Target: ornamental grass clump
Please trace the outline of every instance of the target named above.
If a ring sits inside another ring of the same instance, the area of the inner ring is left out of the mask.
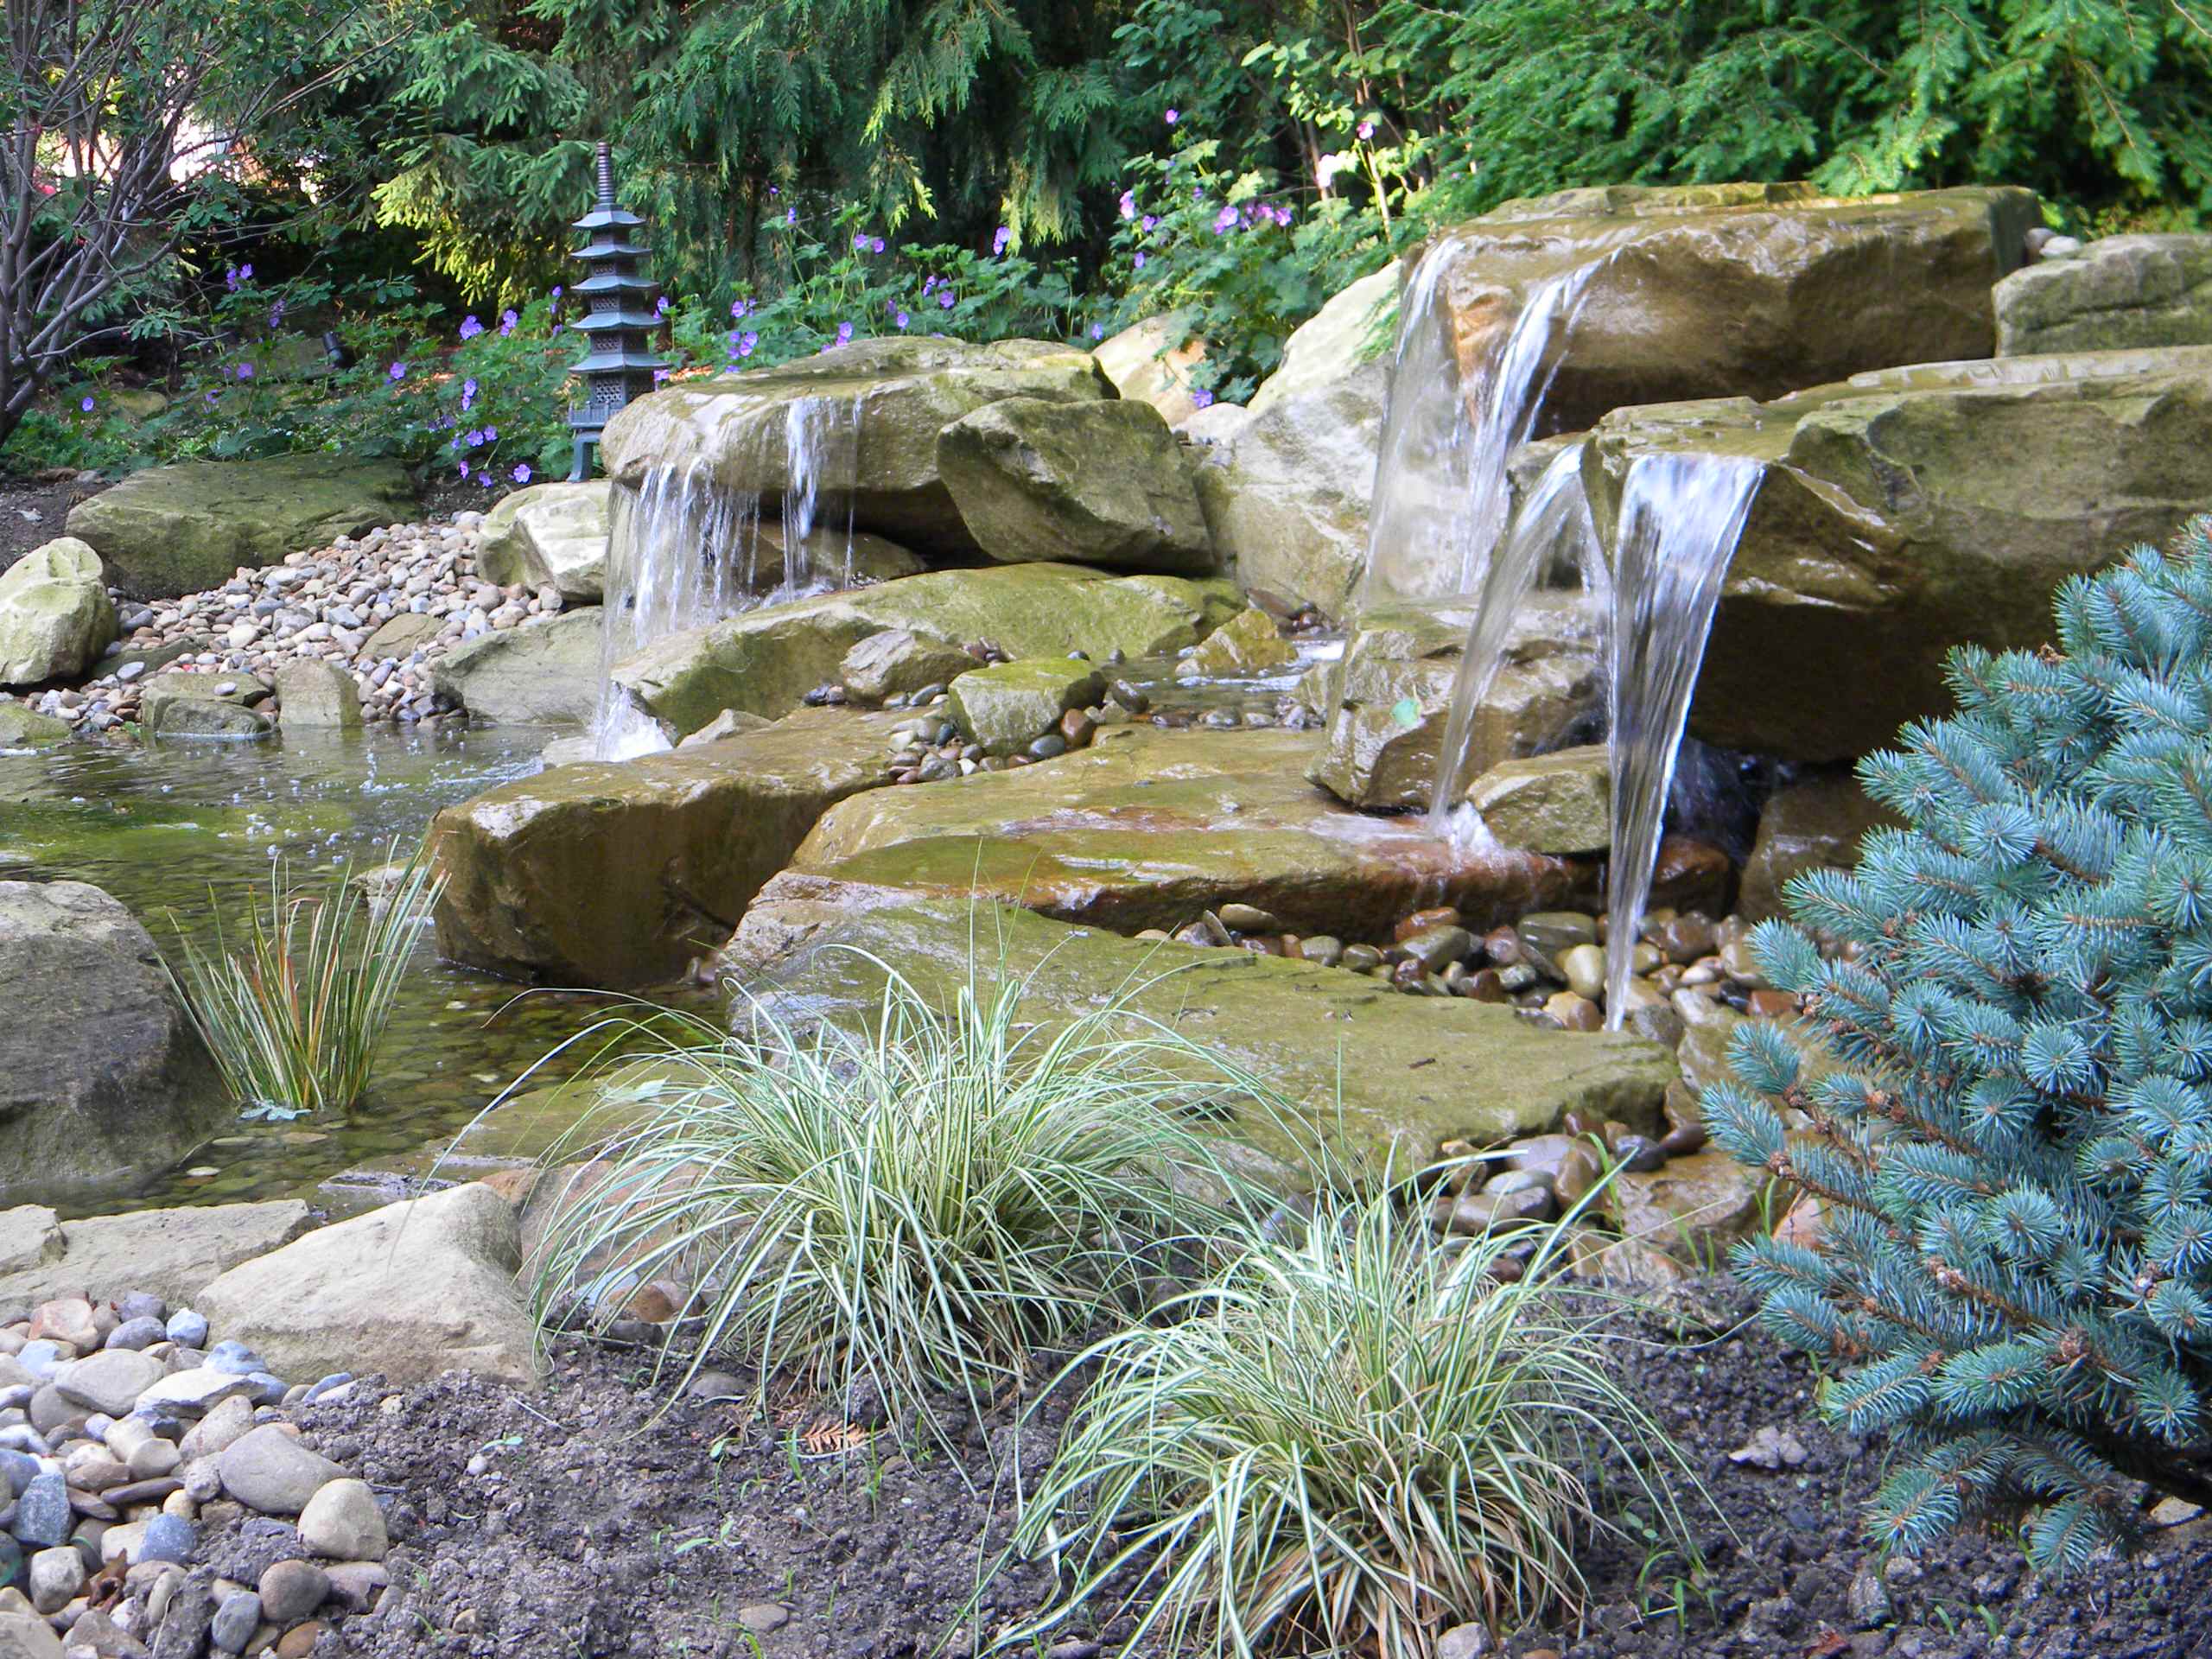
[[[1530,1234],[1497,1230],[1446,1255],[1399,1192],[1362,1200],[1325,1199],[1299,1237],[1253,1233],[1218,1278],[1161,1309],[1154,1322],[1104,1338],[1070,1370],[1096,1368],[1054,1461],[1019,1522],[1018,1547],[1060,1559],[1071,1588],[1027,1636],[1040,1636],[1103,1598],[1139,1613],[1132,1649],[1151,1631],[1171,1650],[1248,1655],[1258,1648],[1427,1659],[1440,1630],[1472,1619],[1500,1628],[1583,1599],[1576,1545],[1602,1522],[1585,1470],[1615,1451],[1666,1535],[1684,1535],[1675,1479],[1695,1482],[1662,1431],[1616,1377],[1605,1326],[1612,1310],[1586,1292],[1575,1302],[1555,1286],[1567,1228],[1546,1228],[1522,1278],[1503,1283],[1493,1268]]]
[[[1834,1068],[1815,1077],[1775,1027],[1747,1026],[1731,1056],[1738,1082],[1707,1090],[1704,1112],[1715,1138],[1738,1158],[1791,1180],[1822,1205],[1822,1230],[1811,1247],[1761,1237],[1738,1249],[1738,1269],[1764,1296],[1766,1324],[1828,1369],[1822,1409],[1856,1433],[1889,1433],[1894,1464],[1869,1509],[1869,1533],[1883,1545],[1914,1550],[1967,1518],[2027,1518],[2026,1550],[2039,1568],[2067,1570],[2138,1532],[2140,1486],[2212,1503],[2212,519],[2198,519],[2171,556],[2140,548],[2121,566],[2064,584],[2056,598],[2058,649],[1999,654],[1961,647],[1948,664],[1957,715],[1904,728],[1899,747],[1862,763],[1865,786],[1910,826],[1867,836],[1857,872],[1817,871],[1791,884],[1793,915],[1848,947],[1827,957],[1802,931],[1770,922],[1753,939],[1774,982],[1806,997],[1805,1031]]]
[[[925,1437],[944,1433],[935,1404],[948,1395],[976,1419],[1022,1389],[1033,1359],[1063,1357],[1101,1325],[1137,1313],[1163,1273],[1219,1236],[1243,1187],[1217,1161],[1208,1121],[1187,1109],[1205,1060],[1188,1042],[1109,1005],[1068,1020],[1027,1003],[1022,982],[988,984],[976,973],[941,1007],[888,967],[855,954],[886,976],[880,1002],[859,1029],[794,1027],[760,1007],[741,1011],[739,1035],[683,1015],[639,1025],[601,1101],[550,1156],[614,1135],[613,1144],[565,1196],[532,1273],[541,1319],[578,1306],[602,1322],[619,1314],[632,1286],[668,1278],[697,1292],[664,1361],[690,1374],[717,1352],[752,1364],[761,1406],[785,1389],[849,1399],[856,1385],[873,1385],[893,1419],[912,1415]]]
[[[272,861],[268,890],[249,911],[244,939],[232,943],[218,918],[213,948],[205,950],[178,926],[182,970],[162,967],[230,1093],[250,1117],[289,1119],[313,1110],[343,1111],[360,1101],[418,935],[442,887],[419,849],[384,890],[372,896],[353,882],[350,865],[313,890],[290,885],[282,859]]]

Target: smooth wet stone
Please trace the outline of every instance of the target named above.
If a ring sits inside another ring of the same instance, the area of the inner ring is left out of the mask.
[[[1876,829],[1901,827],[1901,820],[1871,799],[1848,769],[1809,774],[1777,790],[1762,809],[1756,841],[1744,868],[1736,912],[1743,920],[1754,922],[1786,915],[1785,885],[1796,875],[1818,868],[1856,866],[1861,837]]]
[[[1299,954],[1303,959],[1322,966],[1336,966],[1343,958],[1346,951],[1342,941],[1331,935],[1308,935],[1300,940]]]
[[[1594,944],[1573,944],[1558,954],[1557,965],[1570,990],[1578,996],[1602,1003],[1605,993],[1606,958],[1605,949]]]
[[[1517,936],[1523,957],[1542,967],[1556,969],[1560,957],[1572,946],[1596,944],[1597,934],[1595,917],[1580,912],[1541,912],[1522,916],[1517,925]]]
[[[1268,1078],[1290,1099],[1343,1126],[1344,1150],[1408,1166],[1425,1162],[1450,1138],[1486,1146],[1551,1129],[1573,1109],[1656,1128],[1656,1104],[1673,1067],[1663,1050],[1623,1034],[1568,1035],[1529,1026],[1508,1008],[1462,997],[1414,998],[1334,968],[1236,949],[1192,951],[1179,970],[1161,975],[1163,947],[1002,906],[978,915],[966,896],[929,898],[817,886],[811,897],[784,901],[802,914],[758,915],[760,938],[780,938],[784,949],[756,960],[754,988],[769,1012],[809,1009],[810,1017],[861,1024],[880,1006],[884,962],[937,999],[966,982],[970,938],[990,937],[1004,973],[1032,976],[1025,1017],[1060,1020],[1103,1003],[1125,985],[1140,986],[1128,1007],[1188,1036],[1204,1055]],[[1278,1160],[1294,1152],[1274,1124],[1244,1119],[1234,1132]],[[839,947],[864,942],[868,958]]]
[[[1603,1027],[1603,1014],[1598,1003],[1570,990],[1556,993],[1545,1000],[1542,1011],[1569,1032],[1596,1032]]]
[[[1012,661],[975,669],[954,681],[950,694],[950,714],[962,732],[992,754],[1007,754],[1023,748],[1050,731],[1065,712],[1097,701],[1103,690],[1103,677],[1088,664],[1060,657]]]
[[[1431,972],[1440,971],[1448,963],[1460,963],[1475,951],[1475,937],[1467,930],[1455,925],[1445,924],[1427,927],[1401,939],[1398,945],[1409,957]]]
[[[1418,820],[1382,818],[1351,810],[1310,787],[1302,775],[1319,741],[1313,733],[1285,731],[1176,731],[1135,726],[1103,730],[1090,747],[1047,765],[969,779],[959,788],[882,790],[847,800],[827,813],[791,860],[791,874],[874,886],[1002,896],[1060,918],[1133,932],[1147,925],[1174,930],[1226,902],[1251,903],[1294,932],[1383,934],[1410,910],[1443,899],[1479,925],[1594,895],[1595,868],[1502,849],[1465,848],[1429,834]]]
[[[1602,746],[1590,746],[1497,762],[1467,785],[1464,798],[1492,836],[1503,845],[1554,854],[1602,854],[1611,843],[1611,779],[1608,751]]]

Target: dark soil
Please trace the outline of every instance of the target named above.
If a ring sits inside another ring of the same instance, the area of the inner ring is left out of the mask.
[[[66,533],[65,522],[69,508],[105,487],[111,480],[99,474],[57,474],[23,478],[0,472],[0,570],[3,570],[32,549]]]
[[[772,1603],[791,1618],[757,1639],[765,1656],[964,1655],[1039,1601],[1048,1586],[1041,1569],[1016,1565],[982,1590],[981,1618],[964,1618],[1013,1519],[1011,1476],[992,1477],[980,1433],[965,1436],[964,1468],[943,1455],[903,1456],[887,1432],[851,1453],[810,1452],[805,1437],[842,1416],[801,1408],[762,1425],[732,1403],[685,1398],[655,1421],[654,1396],[635,1353],[562,1342],[548,1389],[537,1394],[457,1376],[404,1393],[390,1413],[373,1388],[301,1415],[325,1448],[394,1499],[393,1587],[379,1612],[350,1618],[317,1650],[404,1659],[435,1654],[599,1659],[754,1655],[738,1612]],[[2037,1582],[2011,1541],[1969,1535],[1886,1571],[1858,1535],[1859,1509],[1879,1477],[1879,1449],[1826,1431],[1810,1416],[1808,1369],[1755,1332],[1669,1342],[1636,1361],[1636,1389],[1676,1435],[1722,1512],[1696,1517],[1700,1571],[1678,1555],[1599,1540],[1583,1556],[1593,1600],[1581,1630],[1522,1631],[1502,1651],[1523,1657],[1548,1649],[1570,1659],[1689,1659],[1720,1656],[2198,1659],[2212,1655],[2212,1540],[2180,1532],[2138,1560],[2101,1566],[2061,1588]],[[1808,1455],[1800,1467],[1770,1472],[1727,1458],[1768,1426],[1793,1432]],[[1058,1414],[1049,1409],[1018,1437],[1022,1478],[1033,1482],[1048,1457]],[[1055,1637],[1055,1659],[1115,1653],[1125,1623]],[[1885,1619],[1853,1619],[1849,1587],[1862,1567],[1879,1577],[1892,1607]],[[1010,1414],[988,1429],[1003,1469],[1017,1445]],[[214,1529],[210,1559],[240,1542]]]

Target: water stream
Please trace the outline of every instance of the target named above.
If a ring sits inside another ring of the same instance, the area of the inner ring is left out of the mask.
[[[1721,588],[1763,472],[1758,461],[1739,456],[1654,453],[1636,456],[1624,480],[1615,547],[1608,701],[1612,807],[1606,968],[1606,1025],[1617,1030],[1626,1014],[1625,994],[1688,715]]]

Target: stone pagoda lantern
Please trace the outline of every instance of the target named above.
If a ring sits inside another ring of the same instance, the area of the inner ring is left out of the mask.
[[[632,399],[653,389],[655,372],[667,365],[651,348],[652,334],[659,326],[658,287],[641,270],[648,248],[632,244],[628,236],[645,221],[616,205],[610,145],[601,141],[596,149],[597,200],[594,208],[574,226],[588,235],[588,244],[574,254],[588,273],[570,289],[588,308],[571,325],[586,335],[589,350],[572,368],[583,383],[582,401],[572,404],[568,419],[575,435],[571,482],[588,477],[591,448],[598,443],[607,421]]]

